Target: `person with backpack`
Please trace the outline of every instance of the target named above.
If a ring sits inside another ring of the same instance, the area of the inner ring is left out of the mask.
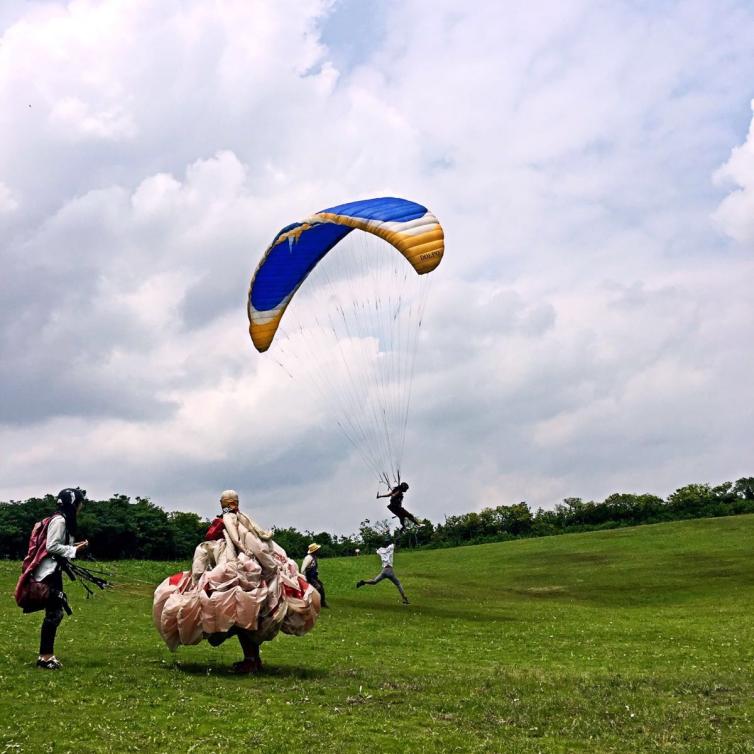
[[[78,488],[64,488],[57,496],[55,513],[35,525],[29,544],[29,550],[22,566],[22,573],[16,588],[16,602],[27,612],[44,609],[45,613],[41,628],[39,655],[36,663],[37,667],[48,670],[62,669],[62,664],[54,655],[54,646],[57,630],[63,618],[64,610],[70,613],[62,581],[62,569],[67,562],[81,555],[88,548],[88,541],[75,541],[77,530],[77,515],[86,499],[86,491]]]

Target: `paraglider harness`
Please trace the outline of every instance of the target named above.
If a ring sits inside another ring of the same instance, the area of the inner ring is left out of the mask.
[[[57,598],[68,615],[73,614],[65,592],[52,589],[45,581],[38,581],[33,578],[33,573],[39,565],[48,555],[46,544],[48,531],[50,523],[55,516],[64,514],[60,511],[56,512],[34,525],[29,541],[27,554],[22,563],[22,572],[15,589],[15,599],[18,606],[22,608],[25,614],[45,609],[52,598]],[[95,593],[88,584],[92,584],[103,590],[111,585],[93,571],[61,557],[54,557],[61,570],[67,574],[70,580],[78,580],[87,594],[87,600]],[[90,555],[89,560],[95,560]]]

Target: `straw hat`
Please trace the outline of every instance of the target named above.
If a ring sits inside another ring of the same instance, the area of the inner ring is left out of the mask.
[[[313,543],[308,546],[307,554],[312,554],[321,549],[321,545],[314,543]]]

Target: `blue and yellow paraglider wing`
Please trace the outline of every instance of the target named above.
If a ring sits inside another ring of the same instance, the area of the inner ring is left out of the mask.
[[[383,197],[344,204],[323,210],[301,222],[288,225],[279,232],[263,256],[251,281],[248,300],[249,331],[253,342],[258,351],[263,352],[269,348],[286,308],[295,293],[310,273],[328,252],[353,230],[360,230],[379,236],[395,247],[420,275],[435,269],[442,259],[444,248],[444,236],[442,228],[434,215],[421,205],[401,198]]]

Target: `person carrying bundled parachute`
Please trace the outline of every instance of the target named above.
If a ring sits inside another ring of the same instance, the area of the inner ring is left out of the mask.
[[[192,645],[206,639],[211,646],[218,646],[233,636],[238,637],[244,657],[232,667],[237,673],[258,673],[261,669],[260,644],[274,638],[278,632],[301,636],[313,628],[320,611],[320,594],[299,573],[296,565],[272,538],[272,532],[264,529],[251,517],[240,511],[238,493],[228,489],[221,494],[222,513],[211,523],[204,542],[197,546],[190,571],[177,573],[165,579],[154,592],[153,618],[156,629],[172,652],[180,645]]]

